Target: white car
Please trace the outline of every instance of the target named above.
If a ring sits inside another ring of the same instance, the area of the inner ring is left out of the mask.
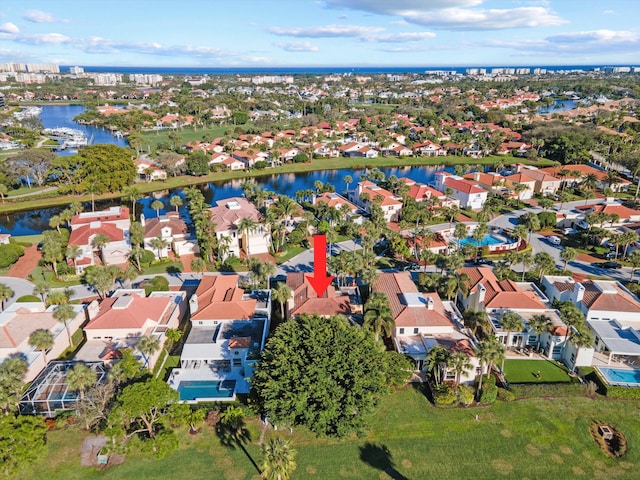
[[[559,237],[555,236],[550,236],[546,238],[549,242],[550,243],[554,245],[559,245],[561,244],[561,240]]]

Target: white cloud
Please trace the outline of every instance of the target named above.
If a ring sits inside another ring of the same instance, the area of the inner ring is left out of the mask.
[[[65,35],[54,33],[47,34],[27,34],[18,36],[14,40],[19,43],[35,45],[44,44],[59,44],[68,43],[71,39]]]
[[[272,27],[267,31],[279,36],[286,36],[308,38],[327,38],[350,37],[367,37],[373,34],[384,31],[384,28],[349,25],[334,25],[336,24],[316,27],[300,28],[294,28]]]
[[[437,34],[430,32],[404,32],[406,33],[387,34],[383,34],[377,35],[371,38],[372,41],[380,42],[385,43],[397,43],[412,42],[435,38]]]
[[[50,13],[37,10],[29,10],[24,14],[23,18],[28,21],[35,23],[54,23],[59,22],[66,23],[69,21],[62,19],[57,19],[54,15]]]
[[[473,8],[483,4],[484,0],[327,0],[327,5],[332,7],[353,9],[383,15],[399,17],[409,23],[440,29],[457,30],[494,30],[548,26],[557,26],[568,22],[552,12],[546,2],[522,7],[499,9]]]
[[[308,42],[291,42],[287,43],[275,43],[274,45],[286,51],[291,52],[314,52],[319,50],[318,46],[313,45]]]
[[[628,31],[596,30],[561,34],[547,37],[542,40],[516,42],[492,41],[487,44],[491,46],[514,49],[527,54],[538,54],[566,56],[592,54],[611,54],[627,52],[636,53],[640,50],[640,34]]]
[[[615,13],[615,11],[613,10],[604,10],[602,13],[606,15],[616,14]]]
[[[19,33],[19,28],[14,24],[10,22],[5,22],[7,23],[0,24],[0,32],[4,33],[15,34]]]

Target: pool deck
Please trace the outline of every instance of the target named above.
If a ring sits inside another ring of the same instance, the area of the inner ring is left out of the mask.
[[[223,374],[219,374],[207,368],[188,369],[174,368],[170,377],[169,384],[176,390],[181,381],[218,381],[233,380],[236,382],[235,391],[233,398],[227,398],[215,399],[222,401],[235,399],[235,393],[248,393],[250,389],[250,384],[240,373],[239,369],[236,371],[226,372]]]

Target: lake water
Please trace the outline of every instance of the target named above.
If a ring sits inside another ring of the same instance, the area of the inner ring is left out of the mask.
[[[542,115],[549,114],[558,113],[566,111],[575,109],[578,105],[576,101],[572,100],[557,100],[549,106],[543,106],[538,109],[537,113]]]
[[[126,139],[113,136],[108,130],[102,128],[89,125],[82,125],[73,121],[73,118],[85,111],[85,107],[80,105],[75,105],[59,106],[43,106],[40,116],[44,128],[55,128],[64,127],[71,128],[82,131],[86,135],[87,139],[93,139],[90,144],[97,144],[104,143],[115,144],[124,147],[128,145]],[[66,150],[59,150],[58,154],[64,156],[78,153],[72,149]]]

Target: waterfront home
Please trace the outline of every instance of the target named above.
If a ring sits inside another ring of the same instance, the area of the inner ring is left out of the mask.
[[[397,222],[400,216],[403,204],[402,199],[385,189],[370,181],[358,182],[357,188],[349,193],[350,200],[365,210],[369,210],[371,203],[378,203],[382,210],[386,222]]]
[[[221,256],[226,259],[230,254],[239,257],[268,253],[271,245],[271,238],[269,224],[265,223],[255,206],[244,197],[234,197],[229,199],[218,200],[212,208],[208,209],[211,213],[211,220],[214,225],[218,243],[228,245],[227,251]],[[250,223],[250,228],[242,229],[243,225]],[[251,220],[244,222],[243,219]]]
[[[356,314],[362,314],[362,303],[356,287],[349,287],[337,289],[330,285],[322,296],[318,296],[308,279],[306,274],[301,272],[292,272],[287,275],[286,284],[291,290],[291,297],[286,301],[285,318],[290,319],[298,315],[307,314],[313,314],[327,317],[339,314],[349,317]]]
[[[71,231],[68,245],[81,247],[78,256],[72,260],[77,274],[81,274],[87,266],[96,264],[94,256],[98,253],[104,265],[115,265],[127,263],[131,249],[129,237],[130,221],[129,208],[117,206],[105,210],[94,212],[82,212],[74,216],[70,222]],[[103,245],[97,245],[95,239],[100,236],[109,240]]]
[[[140,216],[140,222],[144,228],[144,248],[153,252],[157,259],[167,257],[172,250],[176,256],[198,253],[199,250],[196,239],[190,234],[187,226],[184,220],[180,218],[179,213],[174,211],[152,218],[146,219],[143,213]],[[154,239],[160,238],[165,245],[161,248],[154,247]]]
[[[621,177],[610,177],[608,171],[585,164],[572,164],[561,167],[547,167],[540,170],[553,175],[558,175],[562,172],[563,182],[567,185],[576,186],[583,182],[587,175],[592,175],[598,180],[598,189],[610,188],[615,192],[627,191],[632,182]]]
[[[165,180],[167,177],[167,172],[161,168],[153,162],[147,159],[138,159],[135,161],[137,174],[139,179],[147,181],[160,180]]]
[[[488,191],[473,183],[458,176],[443,171],[436,173],[435,180],[435,188],[441,192],[445,193],[450,190],[450,195],[460,201],[460,208],[469,208],[472,210],[481,210],[488,197]]]
[[[534,192],[544,196],[553,195],[561,188],[561,180],[545,171],[532,166],[516,165],[515,168],[515,173],[519,173],[524,176],[535,180]]]
[[[78,329],[86,319],[84,305],[71,305],[76,315],[67,322],[67,327],[53,316],[57,305],[46,306],[45,302],[27,302],[25,303],[14,303],[5,308],[0,314],[0,363],[13,356],[18,355],[25,359],[27,363],[26,382],[33,380],[46,366],[48,362],[57,358],[70,346],[69,339]],[[29,344],[29,338],[33,332],[41,329],[49,331],[53,336],[54,343],[45,353]]]

